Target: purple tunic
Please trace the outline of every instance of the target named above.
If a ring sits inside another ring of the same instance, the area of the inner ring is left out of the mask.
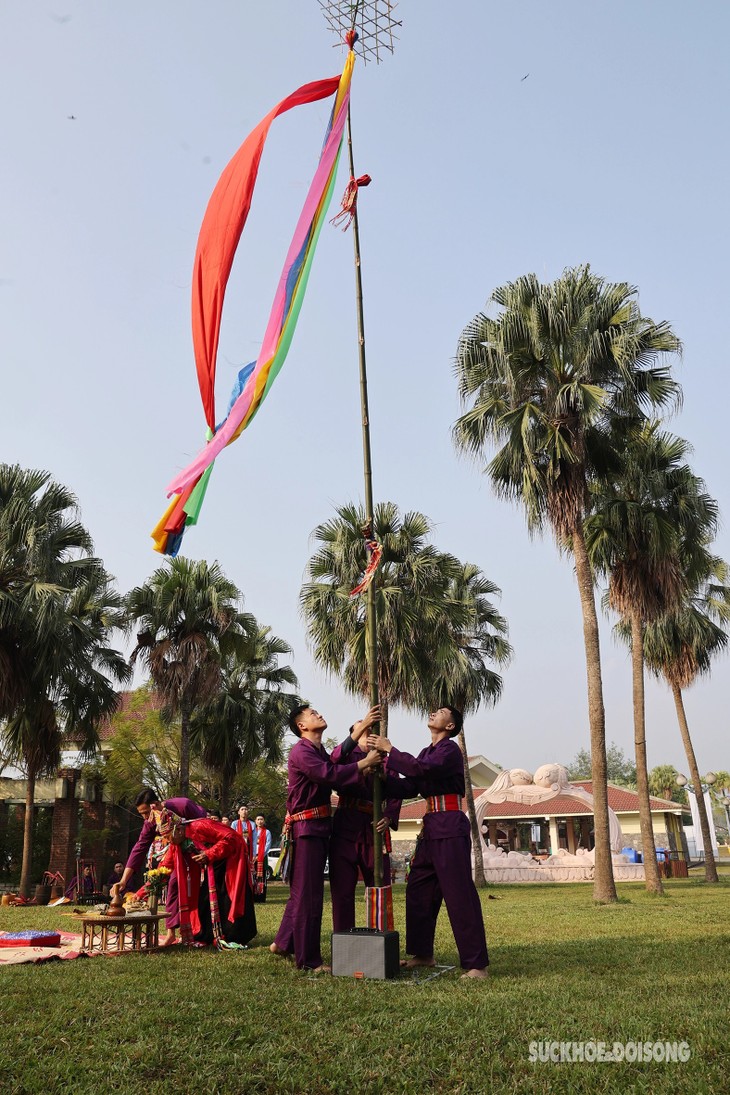
[[[433,957],[436,923],[442,900],[445,902],[459,953],[461,965],[465,970],[485,968],[489,962],[480,901],[472,878],[470,825],[462,810],[426,814],[421,835],[411,862],[406,892],[406,952],[426,959]],[[390,774],[397,773],[407,778],[398,780],[391,777],[387,780],[388,793],[407,798],[417,793],[425,797],[455,794],[463,796],[465,788],[462,753],[453,739],[445,738],[421,751],[417,758],[393,747],[388,756]]]
[[[291,827],[292,851],[292,866],[290,894],[275,942],[281,951],[294,954],[297,967],[317,968],[323,964],[320,941],[324,886],[324,871],[332,825],[330,817],[293,822]],[[291,814],[321,806],[329,806],[332,788],[356,794],[360,783],[360,774],[356,763],[334,765],[323,747],[319,748],[305,738],[301,738],[290,751],[288,763],[288,782],[287,813]]]
[[[138,838],[127,860],[126,867],[136,871],[143,867],[146,862],[148,852],[156,836],[156,823],[152,820],[146,820]],[[181,797],[167,800],[161,805],[179,816],[188,820],[207,817],[207,811],[188,798]],[[179,927],[178,882],[176,872],[173,871],[168,880],[166,904],[166,925],[168,929]]]
[[[92,877],[88,876],[82,876],[79,889],[82,894],[90,894],[94,893],[94,881]],[[69,886],[65,892],[65,897],[75,900],[78,880],[78,876],[74,876]]]
[[[374,886],[374,839],[372,814],[347,805],[347,798],[372,803],[373,797],[373,776],[361,774],[360,784],[357,790],[342,797],[334,814],[329,854],[330,890],[334,931],[349,931],[356,923],[355,898],[359,870],[366,886]],[[335,764],[344,763],[343,750],[347,761],[357,761],[368,755],[357,745],[352,749],[347,741],[333,749],[332,759]],[[390,798],[384,804],[383,815],[389,818],[391,829],[397,829],[400,810],[400,799]],[[389,854],[383,853],[383,885],[388,886],[391,882]]]

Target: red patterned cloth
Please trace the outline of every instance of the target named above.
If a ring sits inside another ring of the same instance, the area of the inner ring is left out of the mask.
[[[319,806],[299,811],[293,814],[287,814],[285,818],[285,827],[289,825],[293,822],[297,822],[315,819],[327,818],[331,816],[331,807],[328,805],[324,806]]]
[[[430,796],[426,798],[427,809],[427,813],[455,812],[462,810],[462,796],[455,794],[446,794],[438,796]]]
[[[254,871],[253,892],[258,896],[264,895],[266,888],[266,828],[257,830],[257,843],[256,856],[254,862]]]

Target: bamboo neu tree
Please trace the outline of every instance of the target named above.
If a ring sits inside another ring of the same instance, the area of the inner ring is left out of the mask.
[[[489,599],[500,591],[474,564],[463,564],[451,554],[440,552],[427,542],[432,524],[424,515],[412,512],[401,516],[393,502],[376,506],[374,533],[384,552],[372,585],[378,617],[378,683],[382,713],[382,734],[387,735],[390,707],[393,703],[421,713],[447,703],[471,713],[482,704],[495,704],[501,693],[502,679],[488,664],[505,665],[511,656],[506,622]],[[308,581],[302,588],[300,600],[316,662],[342,680],[353,695],[369,695],[368,661],[366,650],[366,614],[360,600],[349,595],[365,567],[365,551],[361,534],[362,510],[351,505],[339,508],[337,516],[314,530],[320,545],[308,564]],[[484,885],[481,839],[477,826],[464,731],[458,738],[464,761],[467,806],[471,823],[477,885]]]

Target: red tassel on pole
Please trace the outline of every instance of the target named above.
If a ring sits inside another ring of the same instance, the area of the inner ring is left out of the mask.
[[[382,557],[383,549],[381,544],[374,540],[366,540],[366,551],[370,558],[365,571],[361,580],[350,592],[349,596],[352,597],[357,595],[367,589],[371,582]]]
[[[366,174],[356,179],[351,177],[344,193],[341,204],[341,209],[335,217],[331,219],[331,223],[336,226],[343,225],[342,231],[347,231],[354,219],[357,201],[358,189],[369,185],[372,180],[370,176]]]

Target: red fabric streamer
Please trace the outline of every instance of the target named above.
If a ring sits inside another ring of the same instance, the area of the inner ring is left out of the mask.
[[[207,424],[211,431],[215,431],[215,401],[214,397],[216,361],[224,296],[234,257],[250,208],[261,157],[270,126],[276,117],[297,106],[331,97],[338,89],[340,76],[306,84],[281,101],[252,131],[225,168],[210,198],[200,231],[194,263],[192,291],[192,320],[194,349],[199,386]]]

